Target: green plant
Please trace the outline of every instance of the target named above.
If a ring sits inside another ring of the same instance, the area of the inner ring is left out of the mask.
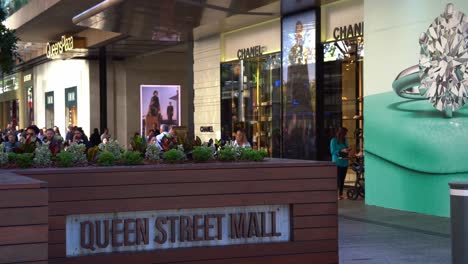
[[[101,152],[97,159],[97,163],[101,166],[114,166],[116,163],[118,159],[112,152],[108,151],[105,151]]]
[[[90,161],[95,161],[98,153],[100,152],[98,151],[100,151],[98,146],[96,146],[89,148],[87,151],[87,160]]]
[[[49,149],[49,143],[42,143],[44,144],[40,146],[35,149],[33,162],[34,162],[35,165],[44,166],[50,166],[52,163],[51,159],[52,155],[51,151]]]
[[[120,159],[121,155],[124,151],[124,147],[120,146],[118,141],[114,140],[109,140],[109,142],[105,144],[102,143],[98,146],[101,151],[107,151],[113,153],[116,158],[116,159]]]
[[[139,165],[143,164],[143,158],[141,157],[141,153],[138,151],[128,151],[124,153],[122,157],[125,165]]]
[[[262,161],[264,158],[265,157],[263,152],[254,150],[252,149],[244,149],[241,154],[241,157],[239,157],[243,160],[256,161]]]
[[[21,154],[17,154],[16,157],[16,163],[20,168],[24,168],[23,169],[32,167],[33,163],[33,159],[34,155],[33,153],[25,153]]]
[[[202,146],[196,146],[192,152],[192,157],[195,162],[205,162],[213,158],[214,153],[214,149],[212,147]]]
[[[181,151],[177,149],[173,149],[169,150],[163,154],[163,159],[165,162],[172,163],[176,163],[181,161],[185,159],[185,154]]]
[[[6,155],[8,155],[8,162],[13,163],[16,161],[16,156],[19,154],[12,152],[10,152]]]
[[[131,142],[130,144],[132,148],[133,151],[137,151],[141,153],[145,153],[147,146],[147,144],[144,139],[140,136],[136,136],[132,138],[131,137]]]
[[[7,15],[4,9],[0,7],[0,48],[1,52],[0,61],[0,67],[3,74],[8,73],[12,70],[15,65],[16,60],[21,60],[18,50],[17,43],[20,40],[15,36],[15,31],[7,28],[3,22],[7,19]]]
[[[149,144],[146,149],[146,151],[145,156],[147,160],[151,161],[155,161],[160,159],[160,149],[154,144]]]
[[[236,152],[236,148],[235,147],[227,146],[218,151],[218,159],[222,161],[234,161],[236,160],[238,156]]]
[[[57,165],[60,167],[71,167],[73,164],[73,155],[71,152],[63,151],[61,152],[60,152],[56,155],[57,161]]]
[[[4,165],[8,163],[9,162],[9,158],[8,153],[6,153],[4,152],[5,146],[3,142],[1,145],[0,143],[0,165]]]
[[[86,152],[86,146],[83,144],[72,144],[68,147],[67,147],[65,151],[71,153],[72,155],[72,159],[73,163],[84,163],[87,161]]]

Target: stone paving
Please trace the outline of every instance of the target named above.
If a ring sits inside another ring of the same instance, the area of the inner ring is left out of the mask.
[[[451,263],[450,240],[450,218],[437,217],[370,206],[366,206],[362,200],[358,201],[344,200],[339,202],[339,236],[340,264],[393,264],[416,263]]]

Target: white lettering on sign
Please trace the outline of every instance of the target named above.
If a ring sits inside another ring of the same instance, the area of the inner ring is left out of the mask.
[[[290,217],[288,204],[268,206],[232,207],[204,209],[191,209],[133,212],[81,215],[69,215],[66,219],[66,255],[70,257],[115,252],[155,250],[162,249],[247,244],[284,242],[290,240]]]
[[[47,104],[49,104],[49,105],[54,103],[54,99],[53,96],[48,96],[47,99]]]
[[[31,74],[28,74],[23,77],[23,82],[27,82],[31,80],[32,76]]]
[[[74,49],[74,40],[73,36],[67,38],[66,36],[62,36],[61,41],[60,41],[56,43],[47,43],[46,50],[46,55],[49,59],[61,54],[67,51]]]
[[[68,101],[71,102],[75,101],[75,93],[74,92],[70,92],[69,94],[68,92]]]

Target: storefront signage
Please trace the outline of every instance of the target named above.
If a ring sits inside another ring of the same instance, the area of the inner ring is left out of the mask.
[[[241,60],[251,58],[259,57],[263,55],[263,52],[266,48],[259,45],[255,46],[248,48],[239,49],[237,52],[237,56],[239,60]]]
[[[70,37],[62,36],[61,41],[54,43],[47,43],[46,50],[46,54],[49,59],[61,54],[67,51],[74,49],[74,40],[73,36]]]
[[[28,75],[24,75],[23,80],[23,82],[27,82],[31,80],[32,76],[31,74],[26,74]]]
[[[288,205],[267,206],[231,207],[204,209],[191,209],[116,213],[85,215],[71,215],[66,217],[66,256],[79,256],[103,253],[130,251],[138,251],[208,246],[219,246],[243,244],[283,242],[290,240],[290,217]]]
[[[201,126],[200,128],[200,132],[214,132],[213,126]]]
[[[46,109],[53,109],[54,107],[54,93],[53,91],[51,92],[46,92],[45,95],[45,103]]]
[[[363,36],[364,32],[364,24],[365,23],[361,22],[353,25],[349,25],[345,26],[335,27],[333,31],[333,36],[335,40],[340,40]]]

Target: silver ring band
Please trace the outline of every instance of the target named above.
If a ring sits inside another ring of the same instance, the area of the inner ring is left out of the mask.
[[[420,85],[419,68],[418,64],[408,68],[399,73],[392,85],[393,89],[398,96],[409,99],[414,99],[419,100],[426,99],[418,92],[418,86]],[[416,87],[417,92],[414,91]]]

